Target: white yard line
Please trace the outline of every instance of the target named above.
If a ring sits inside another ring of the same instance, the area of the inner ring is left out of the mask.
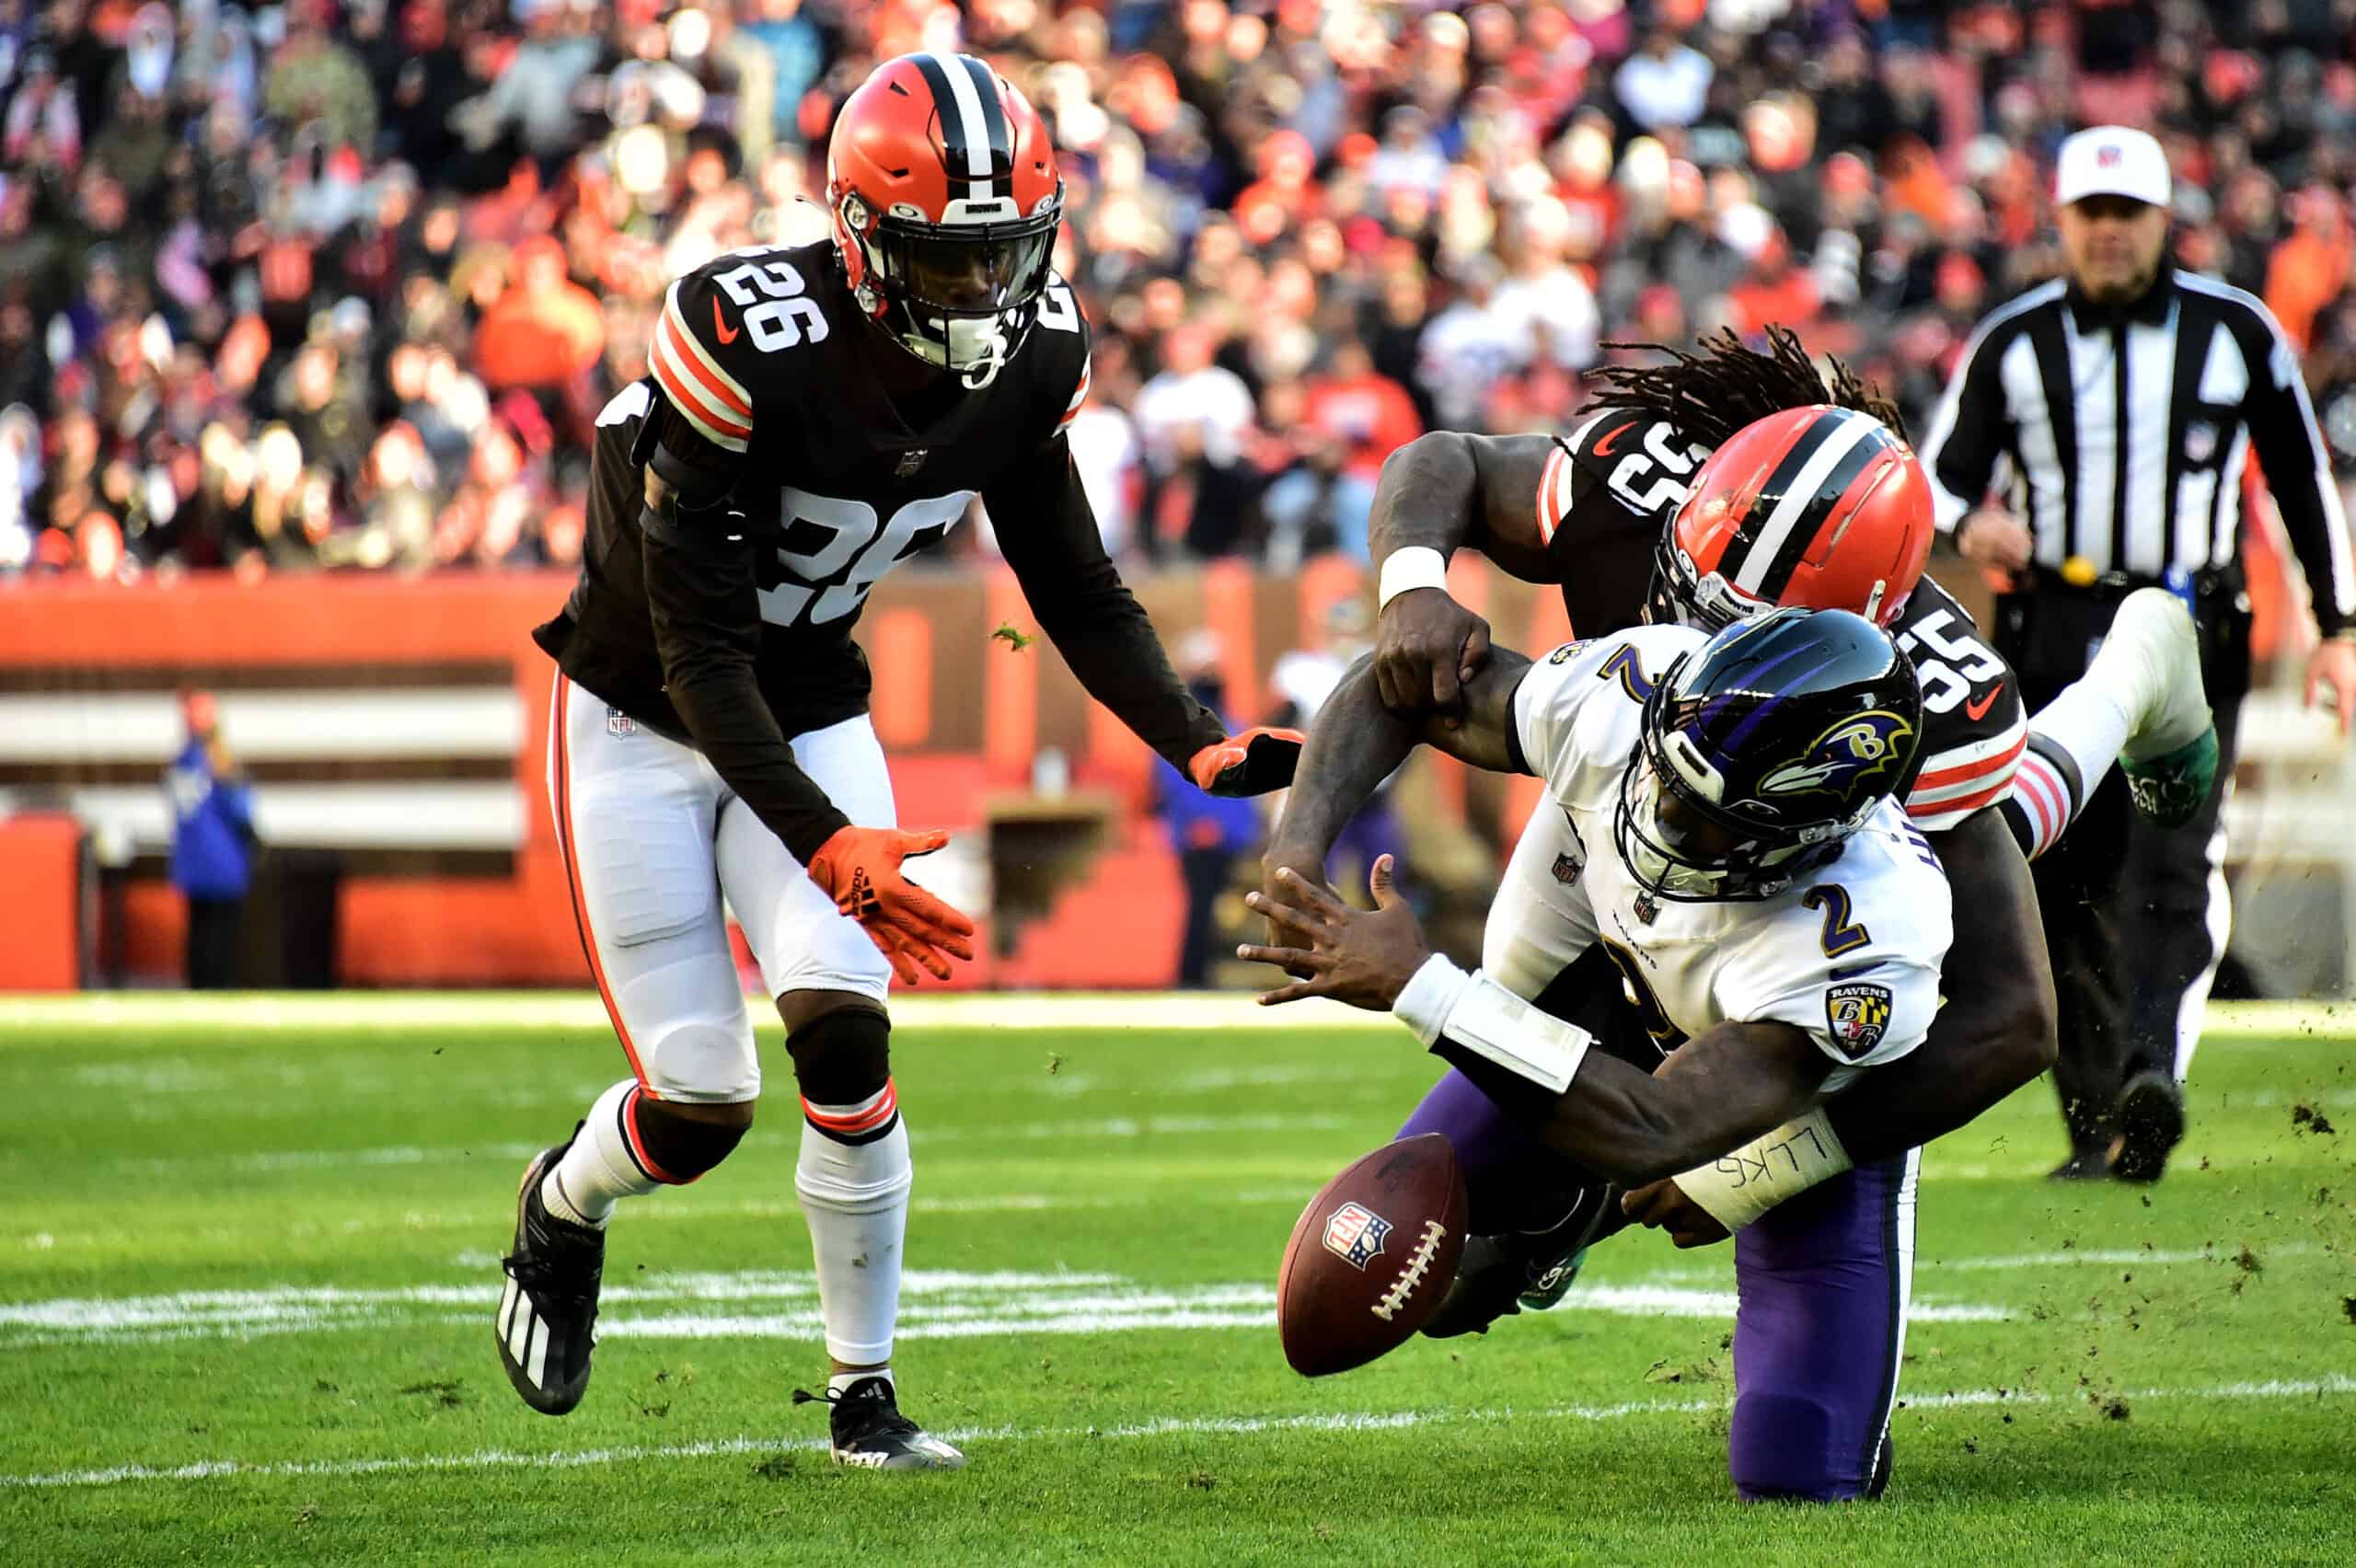
[[[604,1008],[593,991],[194,994],[156,991],[0,997],[0,1029],[55,1033],[85,1029],[235,1029],[240,1031],[418,1028],[610,1030]],[[1396,1030],[1399,1026],[1387,1017],[1316,1000],[1265,1009],[1247,993],[973,993],[941,995],[918,991],[895,995],[891,1005],[900,1028],[993,1028],[1082,1031]],[[2203,1032],[2216,1042],[2247,1038],[2341,1040],[2356,1038],[2356,1002],[2229,1002],[2211,1004]],[[747,997],[756,1026],[773,1030],[776,1020],[766,997]]]
[[[119,1297],[75,1297],[0,1303],[0,1353],[76,1344],[136,1345],[205,1338],[234,1340],[294,1333],[346,1332],[422,1321],[470,1322],[452,1308],[489,1314],[497,1298],[496,1275],[487,1267],[477,1279],[382,1288],[283,1285]],[[904,1276],[901,1334],[907,1339],[1117,1332],[1173,1329],[1274,1327],[1276,1292],[1266,1280],[1161,1287],[1110,1274],[918,1272]],[[732,1338],[816,1339],[821,1332],[814,1276],[797,1270],[648,1274],[606,1287],[599,1328],[605,1337],[674,1340]],[[1556,1311],[1731,1320],[1738,1303],[1733,1291],[1648,1281],[1593,1284],[1571,1294]],[[1910,1321],[1993,1323],[2010,1315],[1999,1305],[1924,1298],[1910,1307]]]
[[[0,1488],[94,1487],[131,1483],[220,1479],[329,1478],[410,1472],[568,1468],[824,1449],[824,1441],[811,1436],[740,1436],[690,1443],[531,1452],[492,1448],[461,1454],[259,1462],[217,1458],[170,1468],[132,1464],[98,1469],[0,1475]],[[1121,1441],[1181,1436],[1403,1430],[1416,1427],[1499,1424],[1510,1421],[1600,1423],[1702,1412],[1724,1407],[1722,1400],[1557,1405],[1528,1410],[1478,1407],[1465,1410],[1341,1412],[1289,1416],[1172,1418],[1111,1426],[1006,1427],[948,1429],[941,1435],[962,1443],[1020,1443],[1080,1439]],[[2281,1380],[2184,1388],[2158,1387],[2127,1390],[2122,1397],[2136,1401],[2317,1399],[2356,1393],[2356,1378],[2337,1376],[2315,1380]],[[2009,1404],[2050,1405],[2063,1401],[2055,1395],[2004,1389],[1978,1389],[1902,1399],[1902,1409],[1922,1410]]]

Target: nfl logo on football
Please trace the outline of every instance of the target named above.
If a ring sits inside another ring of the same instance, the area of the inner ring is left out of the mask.
[[[1329,1216],[1324,1228],[1323,1246],[1363,1273],[1369,1262],[1382,1251],[1384,1240],[1392,1228],[1392,1224],[1354,1201],[1345,1204]]]

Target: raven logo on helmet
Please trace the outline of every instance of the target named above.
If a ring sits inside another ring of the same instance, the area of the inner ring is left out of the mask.
[[[1819,734],[1800,757],[1762,776],[1757,791],[1769,797],[1819,793],[1847,800],[1860,784],[1894,767],[1909,752],[1903,743],[1912,734],[1912,726],[1900,715],[1882,709],[1847,717]]]

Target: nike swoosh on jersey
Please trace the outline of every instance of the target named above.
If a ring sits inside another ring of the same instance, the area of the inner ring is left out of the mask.
[[[1629,431],[1634,429],[1638,421],[1629,421],[1612,429],[1596,442],[1592,449],[1592,455],[1598,457],[1608,456],[1614,443]]]
[[[725,321],[722,314],[719,303],[716,298],[710,301],[716,331],[722,345],[732,344],[741,334],[741,329],[731,328]]]
[[[1965,714],[1972,721],[1976,722],[1982,719],[2001,694],[2004,682],[1999,681],[1996,686],[1991,688],[1982,698],[1976,702],[1967,701],[1964,706]]]

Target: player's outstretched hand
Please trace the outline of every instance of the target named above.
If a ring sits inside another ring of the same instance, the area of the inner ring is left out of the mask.
[[[1329,891],[1288,867],[1276,872],[1276,897],[1257,891],[1247,895],[1247,905],[1268,918],[1288,946],[1240,945],[1238,957],[1276,965],[1297,977],[1294,983],[1259,996],[1261,1005],[1276,1005],[1310,997],[1326,997],[1369,1010],[1388,1010],[1411,978],[1432,955],[1414,913],[1394,888],[1391,856],[1378,858],[1369,882],[1377,907],[1370,912],[1351,909]]]
[[[846,826],[837,830],[813,856],[807,868],[814,882],[834,900],[841,912],[857,921],[892,965],[903,984],[917,985],[923,971],[945,981],[951,974],[950,958],[971,961],[974,922],[944,901],[905,879],[901,870],[903,859],[937,851],[950,841],[946,830],[917,832]]]
[[[1421,588],[1400,594],[1380,612],[1374,660],[1375,676],[1383,703],[1395,713],[1434,712],[1449,719],[1461,714],[1461,690],[1488,661],[1492,631],[1487,622],[1438,588]]]
[[[1197,786],[1214,796],[1248,798],[1289,787],[1306,738],[1299,731],[1259,725],[1200,749],[1190,760],[1190,772]]]
[[[1727,1239],[1730,1233],[1717,1218],[1693,1203],[1672,1179],[1665,1179],[1624,1193],[1621,1201],[1622,1211],[1634,1223],[1667,1231],[1678,1248],[1684,1249],[1709,1245]]]

